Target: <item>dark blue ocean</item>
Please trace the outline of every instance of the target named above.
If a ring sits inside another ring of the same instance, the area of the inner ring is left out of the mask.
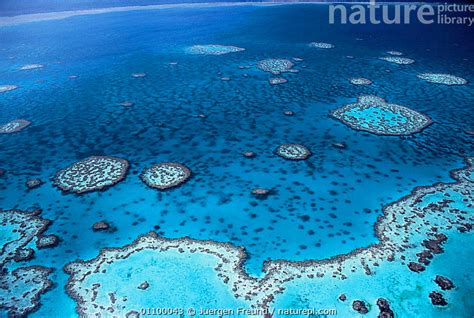
[[[473,50],[472,27],[447,25],[329,25],[327,5],[302,5],[183,8],[77,16],[61,20],[28,23],[0,28],[0,84],[19,85],[18,89],[0,95],[0,123],[20,118],[32,121],[31,126],[16,134],[0,135],[0,167],[7,172],[0,180],[0,208],[5,209],[43,209],[42,216],[53,221],[47,232],[59,235],[61,242],[56,248],[38,251],[33,263],[53,268],[53,288],[41,298],[41,307],[32,317],[74,317],[74,302],[64,291],[67,276],[61,268],[71,260],[95,258],[101,248],[127,245],[141,234],[153,231],[167,238],[185,237],[226,242],[245,247],[249,255],[244,267],[251,275],[260,276],[263,262],[269,259],[302,260],[327,258],[378,242],[372,227],[384,206],[408,194],[417,186],[450,181],[449,171],[463,166],[465,157],[474,155],[473,136],[463,132],[474,129]],[[408,137],[380,136],[354,130],[329,116],[331,110],[353,102],[363,94],[372,94],[428,115],[434,123],[420,133]],[[130,163],[130,170],[125,180],[105,191],[79,195],[62,193],[52,182],[56,172],[93,154],[126,158]],[[180,187],[162,192],[147,187],[139,178],[140,172],[155,162],[182,162],[193,171],[192,179]],[[268,58],[296,58],[304,59],[293,67],[300,72],[284,74],[287,84],[271,85],[267,81],[273,76],[254,67],[258,61]],[[242,47],[246,51],[218,56],[186,55],[186,48],[196,44],[218,44]],[[275,148],[284,143],[300,143],[311,149],[313,155],[306,161],[288,161],[274,155]],[[454,87],[427,83],[415,75],[425,72],[448,73],[468,79],[468,85]],[[398,65],[379,60],[389,50],[399,51],[416,62],[410,65]],[[91,225],[105,219],[118,229],[112,233],[91,232]],[[265,201],[252,196],[251,190],[258,187],[273,189]],[[368,86],[356,86],[347,82],[350,77],[366,77],[374,82]],[[306,45],[312,41],[333,43],[335,49],[317,50]],[[40,178],[45,184],[29,191],[24,183],[31,178]],[[19,66],[41,63],[45,68],[19,72]],[[251,160],[242,156],[243,151],[253,151],[257,156]],[[472,302],[459,317],[467,317],[474,307]],[[147,73],[145,78],[132,78],[131,73]],[[334,148],[333,143],[345,143],[346,149]],[[124,101],[134,102],[133,107],[122,107]],[[295,116],[285,116],[284,111],[293,111]]]
[[[95,0],[71,0],[67,1],[57,0],[2,0],[0,3],[0,16],[12,16],[24,14],[38,13],[55,12],[69,10],[78,10],[104,8],[122,6],[145,5],[167,4],[188,3],[216,3],[249,2],[266,2],[264,1],[247,1],[225,0],[210,0],[206,1],[198,0],[103,0],[99,1]],[[325,3],[340,2],[335,0],[322,0],[320,1],[312,1]],[[369,2],[369,0],[364,1],[356,0],[347,0],[343,2]],[[433,3],[440,2],[434,0],[428,0],[423,3]],[[456,3],[470,2],[467,0],[456,1]],[[412,2],[407,0],[400,0],[396,3],[405,2]],[[303,1],[288,1],[291,2],[305,2]],[[393,1],[383,1],[386,2],[395,2]]]

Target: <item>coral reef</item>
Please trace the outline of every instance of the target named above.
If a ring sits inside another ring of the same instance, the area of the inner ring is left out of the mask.
[[[30,70],[43,68],[45,66],[42,64],[28,64],[26,65],[25,65],[21,67],[20,66],[20,70]]]
[[[439,275],[437,275],[435,279],[436,284],[438,284],[442,290],[450,290],[454,288],[455,287],[453,283],[449,278]]]
[[[450,85],[448,86],[455,85],[466,85],[468,81],[463,78],[448,74],[434,73],[423,73],[418,75],[417,76],[417,77],[430,83],[439,84]]]
[[[354,302],[353,300],[352,306],[353,310],[354,310],[361,314],[367,314],[368,312],[368,310],[364,301],[360,300],[355,300]]]
[[[379,135],[411,135],[419,132],[428,126],[432,123],[431,119],[427,116],[404,106],[387,103],[384,99],[371,95],[366,95],[358,98],[357,103],[347,105],[335,110],[331,112],[331,116],[341,121],[353,129],[364,131]]]
[[[256,157],[256,153],[251,151],[245,151],[243,154],[244,157],[247,158],[254,158]]]
[[[16,268],[14,271],[5,275],[0,275],[0,308],[8,311],[10,317],[24,317],[28,314],[38,309],[40,296],[48,290],[52,284],[48,277],[52,270],[48,268],[37,266]]]
[[[36,243],[36,245],[38,249],[49,248],[57,246],[59,243],[59,238],[55,235],[40,235]]]
[[[0,85],[0,93],[2,93],[14,90],[18,88],[18,86],[14,85]]]
[[[48,277],[52,270],[48,268],[37,266],[20,267],[16,268],[12,271],[8,268],[10,263],[22,261],[28,261],[32,259],[34,255],[34,249],[26,247],[35,240],[38,242],[42,234],[47,228],[51,221],[39,217],[40,211],[38,210],[30,212],[15,210],[0,210],[0,223],[2,234],[2,244],[0,256],[0,301],[0,308],[7,310],[10,316],[15,317],[22,317],[34,311],[38,308],[40,295],[45,292],[52,284]]]
[[[225,54],[238,52],[245,51],[245,49],[243,48],[238,47],[234,46],[218,45],[212,44],[214,45],[195,45],[188,48],[187,48],[186,52],[190,54],[211,55],[221,55]]]
[[[58,172],[55,177],[54,183],[57,187],[66,192],[73,192],[78,194],[105,189],[116,184],[125,178],[129,165],[127,160],[119,158],[107,156],[93,156],[75,163],[68,167]]]
[[[276,154],[281,157],[288,160],[306,160],[311,154],[310,150],[308,149],[304,146],[299,144],[283,144],[278,147],[275,151]]]
[[[35,179],[31,179],[27,180],[26,185],[28,189],[33,189],[38,187],[42,185],[43,184],[42,180],[41,180],[37,178],[33,178]]]
[[[381,57],[380,60],[383,60],[388,62],[397,64],[402,65],[407,65],[415,63],[415,60],[409,58],[393,56],[390,56],[386,57]]]
[[[307,45],[312,48],[327,49],[331,49],[335,47],[335,45],[329,43],[319,42],[312,42]]]
[[[391,310],[390,305],[387,300],[383,298],[379,298],[376,303],[379,308],[380,313],[378,317],[381,318],[392,318],[394,317],[394,313],[392,309]]]
[[[126,107],[130,107],[134,105],[134,103],[129,101],[125,101],[125,102],[120,103],[120,105]]]
[[[372,81],[368,79],[364,78],[350,78],[349,81],[351,84],[358,85],[368,85],[372,84]]]
[[[383,214],[378,218],[375,229],[379,242],[364,248],[356,249],[350,253],[323,260],[312,260],[297,262],[282,260],[270,260],[264,263],[264,276],[260,278],[251,277],[243,270],[242,265],[246,257],[244,250],[229,244],[210,241],[199,241],[188,238],[168,239],[158,237],[154,232],[140,237],[131,244],[122,248],[106,249],[102,250],[97,258],[87,262],[79,261],[66,265],[65,270],[70,276],[67,286],[67,292],[76,300],[78,313],[85,316],[108,312],[109,314],[124,315],[134,309],[137,305],[127,300],[140,298],[130,294],[116,294],[110,290],[110,280],[115,280],[120,273],[113,269],[115,263],[123,264],[130,258],[131,277],[136,277],[138,287],[144,280],[140,274],[143,266],[134,264],[138,260],[149,258],[158,259],[158,254],[164,255],[176,251],[186,259],[195,258],[201,253],[217,259],[217,265],[212,267],[218,277],[227,285],[237,299],[244,299],[250,306],[258,308],[268,308],[278,295],[286,289],[289,282],[301,279],[324,280],[324,284],[339,284],[350,276],[359,277],[364,274],[372,281],[386,278],[379,272],[388,266],[395,267],[397,271],[407,270],[406,263],[417,259],[417,254],[421,252],[425,247],[423,242],[431,239],[442,240],[459,226],[473,223],[473,217],[467,213],[473,208],[474,196],[474,158],[467,158],[468,167],[452,172],[455,183],[439,183],[431,186],[415,188],[412,193],[385,207]],[[386,299],[378,299],[377,304],[379,310],[389,317],[394,315]],[[355,310],[365,314],[367,307],[364,301],[354,299],[351,303]],[[434,292],[430,295],[435,305],[445,305],[445,301],[440,293]],[[151,276],[147,280],[150,286],[159,282]],[[117,264],[118,268],[124,267]]]
[[[149,275],[144,280],[142,262],[158,262],[168,255],[182,255],[186,257],[181,262],[186,263],[195,258],[201,256],[215,263],[215,268],[220,278],[221,283],[234,284],[240,284],[242,279],[247,280],[247,276],[240,267],[245,256],[243,250],[229,244],[194,240],[189,238],[173,239],[160,238],[152,231],[150,234],[142,236],[133,243],[123,248],[111,249],[104,249],[97,258],[87,262],[79,261],[67,264],[64,269],[70,276],[67,286],[67,292],[77,303],[76,311],[82,316],[92,316],[99,313],[124,317],[132,311],[147,306],[139,305],[142,301],[147,301],[148,297],[156,297],[158,290],[154,290],[152,286],[162,286],[159,281],[163,279],[164,273],[160,277],[153,275]],[[125,277],[108,277],[109,275],[114,276],[116,263],[125,263],[129,258],[138,260],[128,270],[131,274],[127,284],[119,283],[119,286],[133,285],[138,287],[128,289],[140,293],[138,298],[128,292],[123,288],[111,288],[109,279],[120,279]],[[185,268],[182,264],[179,269],[184,272]],[[159,266],[154,268],[159,271]],[[181,275],[187,274],[181,271]],[[206,281],[210,278],[202,278]]]
[[[254,188],[251,192],[252,195],[259,199],[266,199],[272,192],[272,190],[271,189],[261,188]]]
[[[271,78],[269,81],[270,84],[273,85],[283,84],[288,82],[288,80],[284,78],[279,77],[277,78]]]
[[[20,248],[22,249],[18,249],[15,255],[14,260],[15,262],[28,261],[32,259],[33,259],[35,252],[36,251],[31,248]]]
[[[8,262],[14,259],[19,251],[26,247],[26,245],[43,233],[47,228],[51,221],[39,217],[40,211],[27,212],[16,210],[0,210],[0,217],[2,230],[4,237],[4,242],[6,242],[1,249],[0,260],[0,268]]]
[[[393,56],[402,56],[403,54],[402,52],[396,51],[387,51],[386,53]]]
[[[13,133],[18,132],[25,128],[31,124],[31,122],[23,119],[18,119],[9,122],[0,126],[0,134],[9,134]]]
[[[257,65],[258,68],[266,72],[269,72],[275,75],[279,75],[281,73],[286,72],[290,72],[292,68],[295,64],[290,61],[285,59],[266,59],[258,62]]]
[[[101,231],[109,231],[111,228],[110,224],[108,222],[104,221],[100,221],[93,224],[92,228],[94,232]]]
[[[140,177],[144,183],[146,183],[149,187],[161,190],[163,190],[171,188],[176,187],[187,181],[191,175],[191,171],[185,166],[179,163],[166,162],[154,165],[152,167],[145,169],[142,173]]]
[[[339,149],[344,149],[348,146],[344,143],[340,142],[335,142],[337,143],[333,143],[332,146]]]
[[[444,297],[441,293],[433,291],[429,294],[429,298],[431,299],[433,305],[440,306],[444,306],[448,305],[448,304]]]

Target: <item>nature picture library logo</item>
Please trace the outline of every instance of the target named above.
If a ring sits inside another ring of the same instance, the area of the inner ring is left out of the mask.
[[[358,3],[353,5],[343,4],[333,4],[329,6],[329,24],[339,23],[344,24],[409,24],[413,21],[417,20],[423,24],[466,25],[470,27],[474,24],[474,4],[446,3],[442,4],[412,3],[395,3],[381,2],[377,3],[375,0],[371,0],[367,3]]]

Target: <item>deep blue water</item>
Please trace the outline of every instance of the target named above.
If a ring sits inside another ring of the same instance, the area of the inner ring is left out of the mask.
[[[151,5],[158,4],[181,3],[204,2],[202,1],[156,0],[136,0],[132,1],[128,0],[105,0],[101,1],[91,0],[74,0],[70,1],[50,0],[17,1],[2,0],[0,3],[0,16],[11,16],[23,14],[54,12],[70,10],[76,10],[89,9],[136,5]],[[208,2],[236,2],[234,1],[214,0],[212,1],[205,1]]]
[[[462,131],[474,129],[474,93],[472,85],[453,87],[429,84],[415,77],[420,72],[451,73],[473,82],[472,31],[464,27],[424,25],[396,26],[362,26],[328,25],[327,7],[314,4],[268,7],[233,7],[132,12],[75,17],[63,20],[25,24],[0,29],[0,84],[17,84],[20,89],[0,95],[0,123],[23,117],[33,124],[20,133],[0,136],[0,167],[8,172],[0,182],[0,207],[4,209],[42,207],[44,217],[54,221],[48,232],[58,234],[63,242],[56,248],[38,252],[34,263],[55,268],[52,278],[57,284],[45,297],[46,301],[36,315],[46,317],[52,309],[47,300],[56,299],[71,314],[75,303],[64,294],[65,275],[60,268],[70,260],[95,258],[100,248],[128,244],[137,236],[155,229],[165,237],[187,236],[233,243],[246,248],[250,256],[245,266],[251,274],[259,275],[265,259],[305,260],[331,257],[376,242],[372,227],[385,205],[407,194],[415,187],[450,180],[448,171],[463,166],[463,156],[473,155],[472,137]],[[360,94],[373,94],[429,115],[435,123],[422,132],[410,137],[382,137],[353,130],[328,116],[331,110],[353,102]],[[51,184],[56,171],[91,155],[112,155],[128,159],[132,167],[124,181],[104,192],[81,195],[63,194]],[[174,161],[186,164],[193,172],[193,178],[181,187],[162,193],[146,187],[137,176],[152,163]],[[256,62],[266,58],[289,58],[304,58],[293,67],[300,72],[283,75],[290,82],[277,86],[268,85],[270,75],[255,68]],[[315,154],[303,163],[286,161],[274,155],[273,150],[282,143],[302,143]],[[185,49],[193,44],[214,44],[242,46],[247,51],[220,56],[185,55]],[[400,66],[378,60],[387,50],[396,50],[417,61],[414,65]],[[92,233],[91,225],[103,218],[118,227],[115,233]],[[272,188],[275,192],[266,200],[255,199],[250,193],[254,187]],[[336,44],[333,50],[314,50],[306,45],[314,40]],[[352,85],[346,80],[351,77],[366,77],[375,83],[366,87]],[[40,188],[28,191],[23,183],[35,176],[46,182]],[[40,62],[45,68],[26,72],[17,70],[21,65]],[[247,150],[255,151],[258,157],[249,161],[240,154]],[[148,77],[136,80],[130,74],[144,71]],[[341,150],[331,145],[343,141],[348,148]],[[119,105],[126,100],[136,104],[128,109]],[[292,118],[283,114],[287,109],[295,112]]]
[[[57,0],[2,0],[0,3],[0,16],[11,16],[25,14],[35,13],[54,12],[70,10],[77,10],[101,8],[136,5],[172,4],[181,3],[200,3],[204,2],[208,3],[231,2],[265,2],[255,0],[251,1],[221,0],[132,0],[103,0],[99,1],[95,0],[71,0],[67,1]],[[317,0],[313,2],[341,2],[334,0]],[[387,1],[387,0],[383,2],[412,2],[407,0]],[[347,0],[343,2],[364,2],[359,0]],[[429,0],[427,1],[423,1],[424,3],[439,2],[434,0]],[[468,0],[462,0],[460,1],[456,1],[456,3],[468,2]],[[295,3],[299,1],[291,1]]]

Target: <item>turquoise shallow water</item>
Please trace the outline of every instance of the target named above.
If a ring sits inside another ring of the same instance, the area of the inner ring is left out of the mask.
[[[327,23],[327,7],[319,4],[263,7],[182,8],[73,17],[68,19],[0,28],[0,84],[18,85],[19,89],[0,94],[0,123],[22,118],[32,121],[31,126],[16,134],[0,135],[0,167],[8,172],[0,180],[0,208],[5,209],[43,209],[42,216],[53,221],[47,233],[56,234],[62,239],[58,247],[38,251],[32,263],[56,269],[50,276],[55,285],[41,299],[42,306],[32,317],[75,317],[73,300],[65,293],[64,286],[68,277],[61,268],[73,260],[95,258],[101,248],[123,246],[152,230],[167,238],[188,237],[226,242],[245,247],[249,255],[244,267],[252,276],[262,276],[262,263],[267,259],[302,260],[327,258],[378,242],[372,227],[384,206],[408,194],[416,186],[451,181],[448,171],[464,166],[463,157],[473,156],[473,137],[463,131],[474,129],[473,84],[453,87],[431,84],[417,78],[417,74],[427,72],[449,73],[473,81],[472,43],[469,30],[452,26],[332,26]],[[428,115],[434,123],[418,134],[409,137],[381,136],[355,131],[329,116],[331,110],[356,101],[356,96],[373,94]],[[129,159],[130,170],[125,180],[105,191],[80,195],[64,194],[51,183],[57,170],[92,155],[109,155]],[[179,161],[192,169],[193,177],[181,187],[163,192],[148,188],[138,177],[142,170],[156,162]],[[271,86],[267,81],[274,76],[256,68],[257,61],[269,58],[296,58],[303,58],[292,67],[300,72],[281,74],[289,83]],[[302,143],[314,153],[307,161],[286,161],[273,153],[274,149],[284,143]],[[221,44],[242,47],[246,51],[217,56],[189,55],[185,49],[196,44]],[[304,298],[314,302],[316,288],[299,281],[297,286],[277,302],[286,306]],[[417,61],[411,65],[400,66],[379,60],[389,50],[396,50]],[[91,225],[105,219],[118,229],[112,233],[92,233]],[[255,187],[271,188],[273,193],[265,200],[256,199],[250,192]],[[335,49],[319,50],[306,46],[312,41],[333,43]],[[27,178],[39,178],[46,183],[37,189],[26,190]],[[473,264],[466,260],[459,270],[469,283]],[[365,77],[374,82],[368,86],[351,85],[348,78]],[[466,235],[450,242],[454,250],[473,240]],[[45,64],[45,68],[19,72],[18,67],[33,63]],[[470,305],[458,310],[460,318],[472,313],[472,300]],[[445,253],[437,262],[449,267],[452,257]],[[224,294],[221,306],[233,306],[236,301]],[[469,292],[461,289],[451,301],[455,303]],[[253,151],[258,155],[253,159],[243,158],[243,151]],[[145,78],[132,78],[131,73],[147,73]],[[346,149],[335,148],[332,143],[346,143]],[[120,106],[125,101],[134,102],[132,107]],[[359,289],[348,281],[348,289]],[[289,109],[295,116],[284,116]]]

